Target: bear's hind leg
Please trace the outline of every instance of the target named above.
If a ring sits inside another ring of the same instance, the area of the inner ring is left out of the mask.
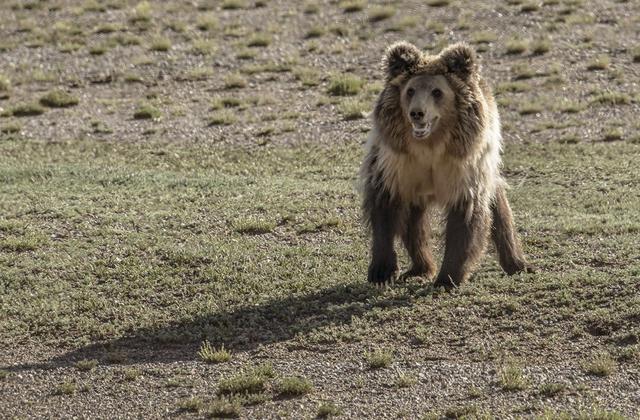
[[[484,251],[488,234],[490,219],[488,210],[477,204],[473,206],[471,217],[467,218],[467,213],[470,203],[464,203],[450,209],[447,216],[445,240],[445,252],[441,268],[434,285],[448,289],[456,287],[469,277],[471,270]]]
[[[500,264],[504,271],[509,275],[524,271],[533,272],[533,268],[527,264],[522,251],[520,242],[516,233],[512,217],[512,212],[506,196],[505,190],[503,186],[498,186],[495,197],[491,205],[492,217],[493,219],[491,229],[492,239],[495,244]]]
[[[409,270],[402,274],[403,278],[415,276],[421,276],[430,279],[435,275],[435,266],[432,254],[429,246],[430,230],[428,213],[423,206],[410,205],[403,229],[403,242],[412,261],[412,265]]]

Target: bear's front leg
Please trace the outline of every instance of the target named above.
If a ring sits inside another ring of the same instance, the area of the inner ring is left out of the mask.
[[[384,190],[382,186],[374,186],[370,185],[366,187],[365,196],[365,200],[363,206],[372,231],[371,260],[368,271],[368,282],[376,284],[382,284],[389,283],[395,276],[398,269],[397,256],[394,247],[394,242],[401,213],[399,202],[393,199],[388,192]]]
[[[483,253],[488,235],[490,223],[489,211],[477,203],[462,202],[448,211],[447,219],[444,257],[440,272],[435,282],[435,287],[444,287],[448,290],[458,286],[470,276],[471,270]]]
[[[403,229],[403,241],[412,262],[410,269],[403,273],[401,277],[406,278],[416,276],[422,276],[431,279],[435,274],[436,270],[429,244],[430,229],[427,209],[424,206],[416,205],[409,206],[407,217]]]

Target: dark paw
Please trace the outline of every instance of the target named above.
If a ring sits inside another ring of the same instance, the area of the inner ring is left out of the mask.
[[[421,277],[427,279],[432,279],[435,274],[435,269],[428,267],[418,267],[412,266],[411,268],[400,275],[400,280],[405,280],[412,277]]]
[[[397,263],[378,263],[372,262],[369,267],[368,274],[368,282],[373,284],[380,285],[390,284],[394,279],[396,275],[397,271]]]
[[[448,291],[455,289],[460,285],[461,281],[458,279],[453,278],[449,275],[444,275],[440,274],[436,279],[434,283],[434,288],[443,288]]]
[[[507,275],[512,275],[520,273],[535,273],[537,269],[533,266],[523,261],[519,261],[508,265],[509,266],[502,267]]]

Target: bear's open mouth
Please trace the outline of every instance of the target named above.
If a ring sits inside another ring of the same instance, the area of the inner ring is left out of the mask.
[[[424,124],[419,125],[417,124],[413,124],[413,134],[416,139],[422,139],[427,137],[433,130],[435,126],[437,121],[437,117]]]

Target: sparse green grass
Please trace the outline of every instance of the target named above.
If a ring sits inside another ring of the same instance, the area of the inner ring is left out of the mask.
[[[11,85],[9,78],[1,74],[0,75],[0,98],[6,98],[8,97],[8,93],[10,89]]]
[[[110,48],[110,45],[109,45],[105,43],[101,44],[97,44],[90,47],[88,51],[90,55],[95,55],[97,56],[105,54]]]
[[[537,39],[531,42],[530,47],[532,54],[537,55],[541,55],[545,54],[550,51],[552,45],[550,40],[541,38],[542,39]]]
[[[149,48],[152,51],[165,52],[171,49],[172,44],[171,43],[170,39],[169,39],[165,37],[159,36],[152,39]]]
[[[487,31],[478,31],[480,32],[475,32],[471,34],[471,41],[476,44],[489,44],[495,41],[496,41],[497,37],[495,33]]]
[[[547,397],[552,397],[565,391],[567,388],[566,384],[554,382],[549,382],[551,383],[546,383],[541,385],[539,389],[541,394]]]
[[[528,102],[522,103],[518,109],[518,113],[521,115],[528,115],[542,113],[545,108],[541,103],[535,102]]]
[[[247,80],[239,73],[232,73],[225,76],[224,81],[224,87],[227,89],[238,89],[245,88],[248,84]]]
[[[224,0],[222,3],[222,9],[227,10],[236,10],[246,8],[246,4],[245,0]]]
[[[97,366],[98,362],[98,361],[94,359],[88,360],[89,359],[84,359],[75,363],[75,366],[78,370],[87,372],[92,370]]]
[[[324,35],[326,31],[325,31],[324,27],[320,26],[314,26],[307,31],[305,35],[305,38],[309,39],[314,38],[318,38]]]
[[[258,235],[270,233],[274,230],[276,226],[275,222],[269,220],[252,218],[242,219],[234,221],[233,225],[236,232],[241,234]]]
[[[522,54],[527,50],[528,46],[528,41],[516,38],[515,38],[507,41],[506,43],[505,50],[507,54]]]
[[[305,378],[296,376],[282,378],[279,382],[277,386],[277,390],[280,395],[288,397],[291,397],[303,395],[310,393],[313,389],[313,383],[309,380]]]
[[[192,42],[192,51],[194,54],[205,55],[209,55],[216,51],[217,45],[214,40],[204,39],[197,39]]]
[[[411,374],[403,373],[399,373],[394,382],[395,387],[400,388],[409,388],[416,384],[418,381],[417,377]]]
[[[27,117],[40,115],[44,113],[45,109],[40,105],[36,103],[22,103],[24,104],[19,104],[12,107],[8,109],[8,114],[17,117]]]
[[[602,352],[595,355],[590,359],[586,361],[583,367],[586,373],[592,375],[601,377],[605,377],[611,375],[615,371],[616,367],[616,363],[614,359],[607,353]]]
[[[192,397],[187,399],[181,400],[178,404],[178,408],[182,411],[188,412],[192,412],[196,413],[200,411],[205,407],[205,403],[201,398],[197,397]]]
[[[442,7],[447,6],[450,4],[450,0],[426,0],[426,4],[431,7]]]
[[[599,55],[587,64],[587,70],[594,71],[605,70],[609,67],[610,63],[610,59],[609,56],[605,55]]]
[[[198,352],[198,356],[206,363],[221,363],[229,361],[231,358],[231,353],[222,346],[218,349],[213,348],[209,342],[206,339],[202,344]]]
[[[507,82],[501,83],[496,86],[494,90],[495,93],[498,94],[505,92],[515,93],[524,92],[531,90],[531,85],[525,82],[518,81],[516,82]]]
[[[2,380],[6,379],[9,375],[9,373],[5,370],[0,370],[0,380]]]
[[[145,23],[150,21],[152,17],[152,8],[151,4],[147,1],[142,1],[137,4],[132,11],[129,19],[132,23],[136,24]]]
[[[346,13],[352,13],[356,12],[361,11],[366,7],[367,2],[363,0],[347,0],[349,1],[344,1],[340,2],[339,7]]]
[[[537,11],[541,8],[539,2],[535,1],[529,1],[522,5],[521,4],[520,11],[522,13],[529,13]]]
[[[537,418],[540,420],[627,420],[629,418],[615,411],[598,408],[591,408],[593,409],[574,411],[555,411],[548,409],[542,415]]]
[[[328,93],[335,96],[350,96],[357,95],[361,90],[364,85],[364,80],[355,75],[349,74],[339,74],[331,77],[328,88]]]
[[[156,119],[160,118],[161,114],[160,110],[154,106],[148,103],[141,103],[135,108],[133,115],[134,119]]]
[[[536,76],[536,72],[527,64],[519,64],[512,67],[511,72],[512,70],[514,80],[523,80],[530,79]]]
[[[253,35],[252,35],[247,42],[247,47],[266,47],[270,45],[272,41],[272,37],[269,35],[265,33],[257,33]]]
[[[317,86],[320,82],[320,73],[315,69],[307,67],[298,67],[292,72],[297,80],[300,81],[303,86],[308,87]]]
[[[322,403],[318,408],[316,415],[319,418],[327,418],[340,416],[342,413],[342,409],[330,402]]]
[[[218,393],[222,395],[243,394],[251,394],[260,393],[264,391],[268,380],[274,376],[273,370],[270,364],[264,364],[254,368],[245,369],[244,371],[229,377],[221,379],[218,385]]]
[[[71,395],[75,393],[77,389],[76,383],[68,380],[67,380],[57,385],[53,392],[56,395]]]
[[[54,90],[44,95],[40,100],[40,104],[49,107],[55,108],[70,107],[78,104],[79,102],[78,98],[67,92],[62,90]]]
[[[237,120],[236,113],[230,110],[223,109],[215,112],[208,118],[208,125],[212,126],[221,125],[229,125],[234,124]]]
[[[206,14],[204,15],[198,15],[196,23],[196,28],[202,31],[213,31],[219,27],[219,23],[218,19],[215,15],[211,14]]]
[[[631,98],[628,94],[621,92],[602,92],[595,95],[590,102],[590,104],[609,105],[627,105],[631,103]]]
[[[366,113],[371,106],[371,105],[357,99],[348,98],[340,104],[339,109],[345,120],[355,120],[364,118]]]
[[[241,405],[239,399],[231,399],[223,397],[215,399],[206,409],[206,416],[209,418],[236,418],[240,417],[241,411]]]
[[[520,391],[525,389],[528,387],[528,383],[523,374],[522,369],[519,365],[509,362],[503,366],[499,373],[498,381],[502,389],[509,392],[516,391]]]
[[[572,101],[563,101],[559,106],[560,111],[564,113],[573,114],[581,112],[585,108],[584,105],[578,102]]]
[[[369,368],[373,369],[377,369],[386,368],[390,366],[393,361],[393,355],[392,351],[384,349],[378,349],[371,352],[365,353],[365,359]]]
[[[125,368],[123,372],[123,379],[126,381],[131,382],[135,381],[141,376],[142,372],[137,368]]]
[[[603,139],[605,141],[615,141],[622,140],[624,136],[624,132],[621,128],[617,127],[613,128],[612,128],[605,131]]]
[[[373,23],[382,21],[390,18],[395,15],[396,9],[392,6],[373,6],[369,11],[368,16],[368,20]]]
[[[10,123],[0,126],[0,133],[5,134],[15,134],[20,132],[22,128],[23,127],[19,124],[15,123]]]

